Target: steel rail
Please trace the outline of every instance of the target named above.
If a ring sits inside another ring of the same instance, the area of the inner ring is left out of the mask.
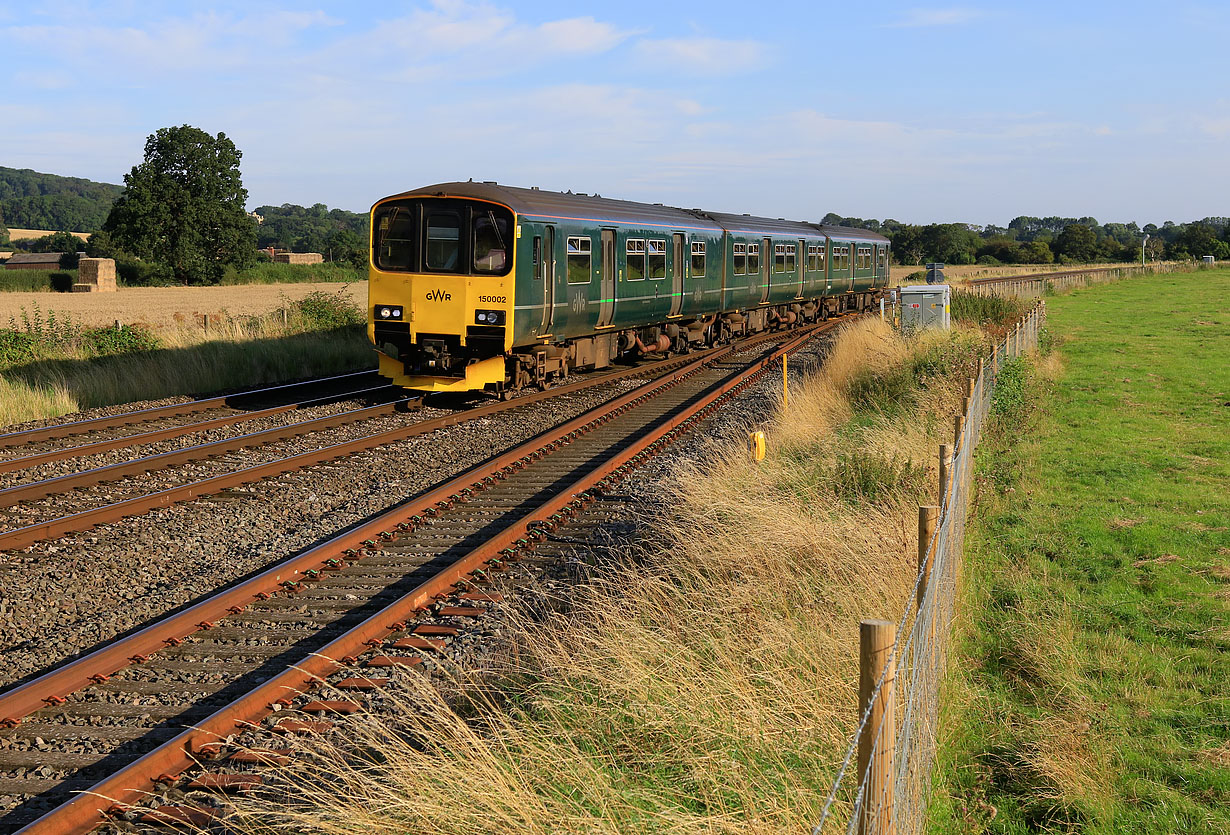
[[[250,726],[289,701],[289,697],[308,690],[356,656],[368,651],[370,643],[405,627],[402,623],[477,569],[520,543],[529,545],[531,524],[546,519],[570,506],[579,508],[591,499],[584,491],[627,470],[632,461],[676,435],[681,425],[713,407],[723,397],[761,374],[774,359],[801,346],[819,331],[835,326],[835,322],[810,327],[749,367],[732,372],[659,421],[654,428],[563,489],[546,502],[399,599],[256,688],[20,830],[23,835],[83,834],[101,823],[106,814],[147,796],[152,781],[181,773],[213,753],[219,741]],[[392,539],[389,529],[410,522],[438,505],[446,507],[463,500],[456,487],[470,480],[475,488],[511,469],[518,469],[658,393],[667,390],[712,361],[733,352],[730,346],[677,370],[670,376],[595,408],[527,442],[341,537],[312,549],[278,569],[311,563],[366,534],[373,549],[377,539]],[[208,603],[215,608],[230,599],[244,600],[258,578],[251,580],[68,666],[85,669],[85,662],[105,656],[113,662],[133,651],[134,643],[154,651],[178,642],[149,633],[175,622],[181,625],[193,621]],[[64,697],[31,700],[33,686],[60,673],[56,671],[0,697],[0,716],[13,716],[12,704],[20,697],[26,701],[27,714]],[[104,673],[78,680],[77,689],[109,675]],[[474,477],[485,470],[488,475],[474,482]],[[241,604],[223,612],[243,610]],[[191,631],[207,628],[200,622]]]
[[[52,426],[0,434],[0,448],[4,448],[85,433],[94,430],[145,422],[165,417],[175,417],[229,405],[228,401],[261,395],[292,388],[318,384],[373,374],[375,370],[366,370],[337,376],[286,384],[222,396],[159,407],[155,407],[109,416],[78,421]]]
[[[79,457],[156,442],[189,434],[298,410],[329,401],[344,399],[392,388],[388,383],[377,386],[336,394],[250,412],[242,412],[232,415],[165,428],[77,446],[37,453],[18,458],[0,460],[0,473],[15,471],[55,461]]]

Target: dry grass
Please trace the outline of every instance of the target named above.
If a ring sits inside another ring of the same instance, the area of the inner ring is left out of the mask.
[[[159,331],[195,322],[199,328],[202,316],[210,316],[219,321],[234,317],[263,315],[315,292],[335,293],[345,292],[350,300],[362,310],[367,307],[367,281],[340,285],[336,283],[311,283],[193,287],[124,287],[113,293],[80,293],[12,292],[0,293],[0,328],[12,318],[20,318],[21,309],[29,310],[36,306],[70,316],[76,321],[87,326],[109,325],[118,320],[125,324],[144,323]]]
[[[849,489],[834,462],[839,451],[894,457],[927,474],[937,439],[918,427],[945,424],[940,391],[957,390],[959,380],[929,389],[918,398],[918,408],[889,415],[855,409],[845,392],[869,364],[890,376],[929,352],[927,341],[908,344],[875,322],[852,326],[842,334],[822,376],[791,394],[791,406],[768,427],[770,455],[759,466],[750,462],[741,444],[717,444],[708,468],[679,470],[669,487],[672,514],[655,540],[663,545],[600,568],[591,582],[573,591],[568,613],[526,619],[511,642],[507,669],[453,682],[461,694],[449,704],[425,681],[412,687],[395,721],[361,718],[333,742],[314,743],[314,754],[282,773],[272,796],[244,803],[237,826],[241,831],[364,832],[799,833],[814,825],[855,721],[857,623],[864,617],[898,618],[915,576],[914,518],[925,486],[906,480],[871,503]],[[305,801],[281,808],[282,790]]]

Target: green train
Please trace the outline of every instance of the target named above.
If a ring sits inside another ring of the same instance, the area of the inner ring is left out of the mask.
[[[402,387],[429,392],[487,390],[506,396],[526,386],[546,387],[577,369],[603,368],[629,353],[683,352],[771,328],[785,328],[872,306],[889,282],[889,240],[865,230],[608,199],[596,196],[469,182],[429,186],[386,198],[372,206],[368,334],[378,351],[380,373]]]

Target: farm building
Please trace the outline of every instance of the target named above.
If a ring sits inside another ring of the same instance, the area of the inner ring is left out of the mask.
[[[58,270],[61,253],[53,252],[51,253],[25,253],[13,255],[4,265],[5,270]]]

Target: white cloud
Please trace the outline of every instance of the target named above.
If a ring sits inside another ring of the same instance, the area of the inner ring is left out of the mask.
[[[735,75],[759,69],[765,65],[767,52],[763,44],[753,40],[730,40],[707,37],[691,37],[687,38],[643,39],[637,42],[635,49],[639,58],[646,63],[667,68],[673,71],[695,76],[726,76]]]
[[[983,12],[979,10],[962,7],[953,7],[938,9],[911,9],[901,20],[885,25],[891,28],[912,28],[957,25],[967,23],[982,16]]]

